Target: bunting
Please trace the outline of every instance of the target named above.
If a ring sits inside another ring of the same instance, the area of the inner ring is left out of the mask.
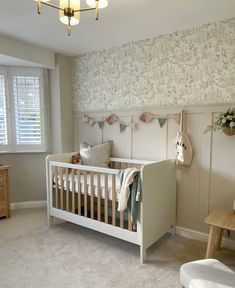
[[[167,118],[158,118],[159,126],[162,128],[166,122],[167,120]]]
[[[138,125],[138,122],[141,121],[147,124],[151,123],[154,119],[157,119],[160,127],[161,128],[163,127],[168,119],[172,119],[178,124],[180,124],[180,114],[172,114],[168,116],[154,115],[152,113],[148,112],[143,112],[139,117],[139,119],[132,121],[128,124],[127,124],[120,120],[118,116],[114,113],[109,116],[105,119],[96,121],[94,118],[90,117],[87,115],[83,115],[81,119],[82,123],[86,123],[91,127],[92,127],[97,123],[98,127],[102,130],[104,127],[105,122],[109,124],[110,125],[112,125],[117,122],[119,123],[119,127],[120,133],[122,133],[127,129],[125,128],[130,127],[130,129],[137,129]]]
[[[89,120],[88,116],[84,115],[83,116],[81,120],[83,123],[87,123]]]
[[[109,116],[106,120],[106,122],[110,125],[111,125],[118,121],[119,119],[116,114],[113,114]]]
[[[90,116],[88,122],[89,126],[91,126],[91,127],[95,125],[96,121],[92,118]]]
[[[137,129],[137,123],[135,122],[131,122],[129,125],[130,128],[133,129]]]
[[[121,133],[125,131],[127,126],[124,122],[121,122],[119,123],[120,127],[120,131]]]
[[[97,122],[100,129],[102,130],[104,126],[104,121],[99,121]]]
[[[154,118],[154,117],[151,113],[147,112],[143,112],[139,118],[140,120],[146,123],[151,123]]]

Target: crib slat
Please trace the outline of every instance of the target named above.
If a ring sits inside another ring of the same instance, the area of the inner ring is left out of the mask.
[[[104,185],[105,191],[105,223],[108,223],[108,174],[105,174],[105,181]]]
[[[90,187],[91,191],[90,189],[91,193],[90,201],[91,215],[91,219],[94,219],[94,175],[92,172],[90,175]]]
[[[124,213],[122,212],[120,212],[120,228],[124,228]]]
[[[58,207],[58,171],[57,166],[53,167],[55,168],[55,205],[57,209]]]
[[[63,168],[60,168],[60,207],[63,211],[64,204],[63,197],[64,186],[63,185]]]
[[[116,223],[116,176],[114,175],[112,175],[112,225],[114,225],[115,227]]]
[[[88,172],[84,171],[84,215],[86,218],[88,213],[87,212],[87,173]]]
[[[75,213],[75,172],[73,168],[72,171],[72,213]]]
[[[50,182],[51,187],[49,188],[51,188],[52,198],[52,206],[55,207],[55,192],[54,185],[55,181],[54,183],[55,176],[55,172],[53,167],[49,168],[51,169],[51,176],[52,174],[51,180],[51,184]]]
[[[81,215],[81,175],[80,170],[77,170],[77,177],[78,193],[78,214]]]
[[[101,191],[100,182],[101,176],[98,172],[97,179],[97,195],[98,193],[97,207],[98,221],[101,221]]]
[[[69,181],[68,168],[66,168],[66,210],[69,211]]]
[[[131,215],[129,211],[128,212],[128,230],[132,231],[132,226],[131,219]]]

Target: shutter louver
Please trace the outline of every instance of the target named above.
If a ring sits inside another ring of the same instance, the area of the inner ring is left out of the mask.
[[[7,145],[8,143],[7,123],[7,119],[6,102],[6,96],[5,81],[5,77],[4,75],[0,75],[0,145]]]
[[[42,131],[41,122],[40,99],[40,77],[36,76],[13,76],[13,89],[14,97],[16,132],[16,145],[38,145],[42,144]]]

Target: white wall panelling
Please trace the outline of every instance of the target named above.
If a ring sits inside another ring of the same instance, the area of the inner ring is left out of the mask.
[[[235,156],[235,136],[228,136],[217,132],[204,134],[204,130],[215,116],[215,112],[224,111],[229,107],[228,103],[211,106],[197,106],[186,107],[185,125],[193,146],[194,152],[193,164],[189,167],[179,167],[177,173],[178,180],[177,203],[177,225],[187,228],[203,232],[208,232],[208,226],[204,224],[204,219],[210,210],[217,208],[221,208],[232,209],[232,204],[235,199],[235,174],[234,170]],[[111,126],[106,123],[102,131],[96,123],[94,127],[90,127],[85,123],[81,123],[81,116],[78,112],[74,114],[75,121],[78,125],[77,135],[79,143],[86,141],[94,144],[111,139],[114,140],[114,148],[112,152],[112,156],[125,157],[130,157],[138,159],[156,160],[175,157],[175,138],[180,126],[173,119],[169,119],[162,129],[160,128],[157,119],[149,124],[139,122],[137,130],[132,130],[128,127],[124,133],[119,133],[119,126],[117,123]],[[115,111],[121,120],[128,124],[133,119],[137,119],[143,109],[135,110]],[[156,109],[145,109],[145,111],[149,111],[156,115],[170,115],[181,112],[181,108],[177,107],[167,108]],[[103,112],[86,113],[91,117],[98,119],[111,115],[107,112]],[[230,106],[235,105],[232,102]]]
[[[191,139],[194,152],[194,156],[193,161],[190,167],[182,167],[178,169],[178,205],[177,209],[178,213],[177,215],[180,226],[187,227],[196,230],[200,230],[200,224],[199,220],[201,207],[200,206],[200,172],[202,168],[202,159],[201,157],[203,148],[209,153],[208,147],[203,147],[202,148],[203,136],[204,138],[203,132],[205,128],[208,123],[205,121],[206,115],[202,112],[198,112],[194,113],[190,112],[185,115],[185,125],[190,138]],[[203,197],[203,202],[208,200]],[[204,190],[204,187],[201,188]]]
[[[166,159],[166,143],[167,123],[161,129],[157,120],[155,120],[147,124],[141,121],[138,122],[137,129],[132,130],[133,135],[132,138],[132,155],[133,159],[158,160]],[[133,119],[134,121],[138,121],[138,117],[134,116]]]
[[[218,133],[214,133],[212,137],[212,142],[213,144],[212,148],[211,167],[211,176],[210,197],[209,208],[214,209],[222,203],[226,209],[231,209],[231,204],[235,199],[235,188],[234,184],[235,180],[235,170],[234,166],[235,160],[235,137],[226,137]],[[215,118],[217,114],[213,113],[213,118]]]

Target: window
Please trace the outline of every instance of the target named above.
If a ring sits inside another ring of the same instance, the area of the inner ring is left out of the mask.
[[[0,73],[0,144],[6,145],[8,144],[7,121],[7,116],[6,109],[7,111],[6,105],[6,101],[5,76],[3,73]]]
[[[46,150],[45,131],[45,119],[43,95],[44,95],[43,80],[43,73],[42,69],[32,68],[13,68],[3,67],[0,71],[0,151],[13,152],[42,152]]]

